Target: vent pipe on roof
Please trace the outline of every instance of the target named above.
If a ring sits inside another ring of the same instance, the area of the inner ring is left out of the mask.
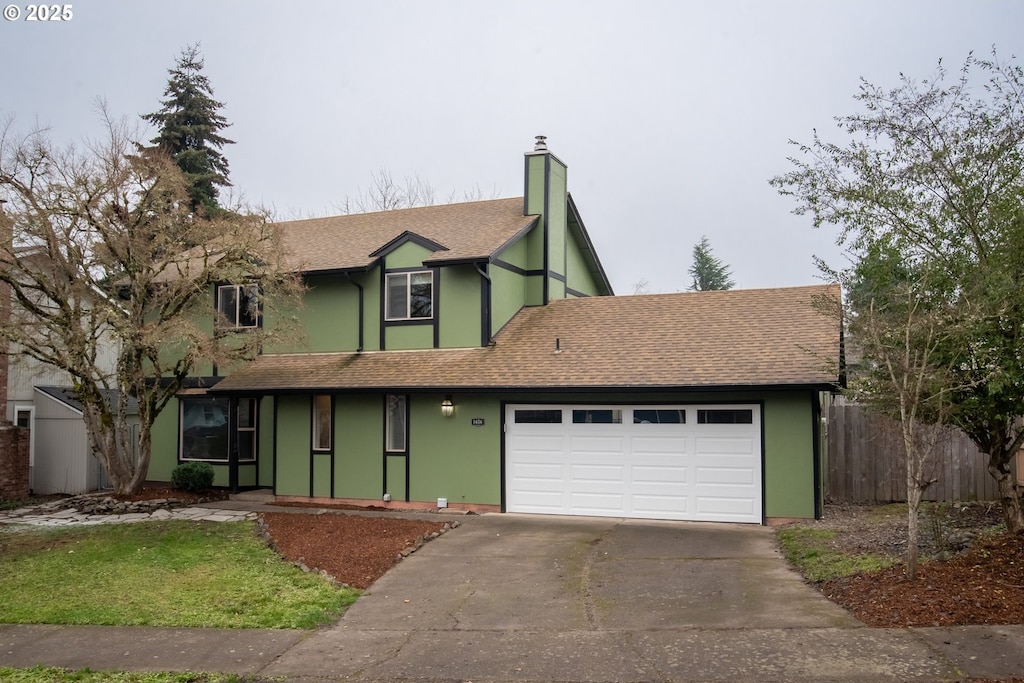
[[[538,135],[534,137],[536,140],[534,150],[536,152],[549,151],[546,143],[546,135]]]

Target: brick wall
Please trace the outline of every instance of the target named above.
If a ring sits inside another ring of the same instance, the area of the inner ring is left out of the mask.
[[[0,426],[0,498],[13,499],[23,499],[29,497],[29,430],[8,424]]]

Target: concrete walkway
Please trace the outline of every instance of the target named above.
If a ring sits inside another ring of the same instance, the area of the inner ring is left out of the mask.
[[[1024,626],[945,629],[871,629],[862,625],[788,570],[775,547],[773,531],[760,527],[510,515],[467,516],[459,528],[428,544],[380,579],[334,626],[316,631],[27,626],[0,625],[0,665],[130,670],[216,671],[281,678],[290,681],[658,681],[956,681],[971,677],[995,679],[1024,675]],[[240,514],[238,500],[223,505]]]

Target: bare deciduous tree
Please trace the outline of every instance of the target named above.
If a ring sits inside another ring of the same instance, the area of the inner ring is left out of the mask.
[[[299,305],[300,281],[283,267],[280,246],[273,227],[261,213],[222,212],[214,219],[192,213],[188,182],[170,157],[139,144],[137,134],[104,113],[104,139],[80,147],[55,145],[44,129],[19,135],[10,118],[0,126],[0,193],[3,236],[0,240],[0,281],[9,286],[13,303],[9,323],[0,327],[0,339],[9,349],[66,372],[77,399],[82,403],[88,442],[118,493],[130,493],[142,486],[149,468],[152,423],[181,387],[184,379],[211,362],[223,367],[253,356],[266,338],[286,333],[288,316],[273,313]],[[258,309],[247,313],[268,324],[242,330],[221,316],[215,320],[214,295],[218,283],[239,283],[259,287]],[[139,436],[135,443],[128,422],[129,398],[138,400]],[[115,367],[101,361],[105,348],[115,348]]]
[[[391,172],[383,167],[371,174],[371,184],[367,190],[360,189],[358,195],[354,197],[347,196],[342,200],[334,204],[334,209],[343,215],[402,209],[460,202],[479,201],[485,199],[482,189],[478,186],[460,194],[453,190],[443,202],[439,201],[434,187],[427,181],[417,175],[405,178],[401,183],[395,180]],[[497,190],[491,192],[490,199],[498,198]]]
[[[916,578],[918,565],[919,513],[925,492],[934,483],[937,451],[945,432],[937,426],[949,420],[955,383],[950,356],[943,352],[955,335],[955,321],[948,294],[949,279],[926,264],[910,264],[903,262],[899,254],[877,249],[862,258],[845,284],[849,294],[846,309],[847,328],[863,364],[852,372],[847,393],[856,401],[897,421],[900,431],[900,447],[905,467],[908,513],[908,533],[906,571],[909,578]]]

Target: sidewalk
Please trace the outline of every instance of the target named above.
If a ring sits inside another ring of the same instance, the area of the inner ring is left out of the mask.
[[[670,525],[648,527],[623,521],[519,518],[505,514],[468,518],[458,531],[428,545],[387,574],[333,626],[315,631],[24,625],[0,625],[0,666],[57,666],[71,669],[157,671],[214,671],[304,682],[392,680],[443,681],[659,681],[738,681],[845,682],[998,680],[1024,676],[1024,626],[980,626],[956,628],[870,629],[850,620],[824,622],[814,627],[764,628],[776,608],[749,597],[754,587],[733,586],[751,615],[739,625],[705,613],[738,561],[723,554],[722,535],[730,536],[728,528]],[[687,543],[687,558],[700,546],[707,546],[708,556],[680,560],[679,568],[664,567],[653,573],[650,547],[628,554],[643,541],[658,549],[682,534],[699,534]],[[269,506],[263,502],[231,500],[188,509],[192,519],[244,519],[261,509],[311,511]],[[589,547],[581,569],[560,563],[564,547]],[[777,558],[767,557],[761,547],[749,561],[760,564],[768,577],[778,577]],[[623,576],[634,596],[608,607],[609,590],[621,593]],[[37,515],[34,523],[72,524],[69,516]],[[805,618],[791,614],[777,624],[803,624]],[[680,604],[679,586],[689,593]],[[763,547],[767,534],[753,537]],[[666,623],[664,614],[679,615]]]
[[[358,681],[410,679],[421,681],[546,681],[600,683],[611,681],[705,682],[782,681],[793,683],[832,681],[868,683],[902,681],[922,683],[960,681],[972,678],[1003,680],[1024,675],[1024,628],[1019,626],[916,629],[763,629],[572,632],[350,631],[341,624],[320,631],[199,629],[136,627],[0,625],[0,666],[27,667],[42,665],[99,671],[205,671],[264,676],[284,681]]]

